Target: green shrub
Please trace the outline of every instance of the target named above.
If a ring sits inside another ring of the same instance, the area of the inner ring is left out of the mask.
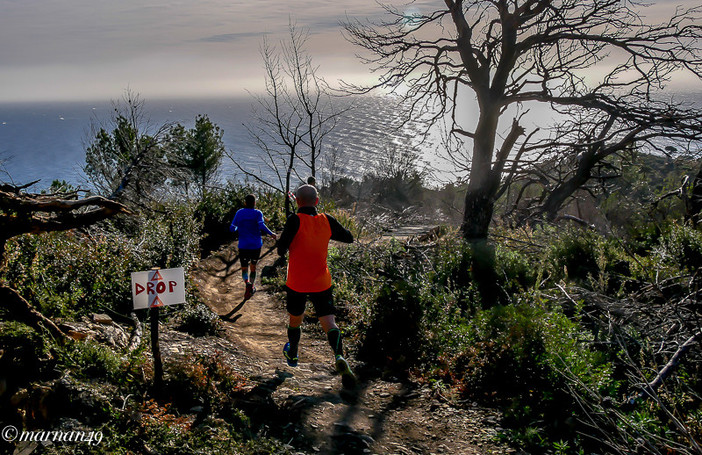
[[[0,383],[0,397],[8,391],[13,392],[17,388],[38,377],[50,363],[51,357],[48,344],[40,334],[32,328],[20,322],[12,321],[0,321],[0,360],[0,369],[2,378],[6,383]]]
[[[591,230],[579,229],[570,229],[552,239],[543,239],[549,245],[545,255],[546,272],[554,281],[563,280],[572,280],[581,285],[586,285],[600,292],[614,294],[620,291],[631,274],[630,258],[618,241],[613,238],[607,238]]]
[[[561,236],[555,239],[551,244],[547,254],[548,259],[551,265],[556,277],[584,280],[593,275],[599,273],[598,258],[602,244],[602,240],[600,236],[591,231],[582,229],[571,229]]]
[[[108,347],[92,341],[70,343],[58,350],[59,356],[59,365],[64,369],[70,371],[75,378],[104,380],[119,386],[126,386],[136,383],[142,376],[141,368],[146,362],[143,356],[143,350],[137,350],[127,355],[117,353]]]
[[[687,225],[671,224],[664,232],[660,239],[659,247],[656,250],[656,255],[665,263],[670,265],[684,268],[691,272],[694,272],[702,268],[702,233]]]
[[[350,330],[359,344],[358,353],[360,358],[395,375],[406,376],[410,370],[432,363],[437,356],[457,345],[455,332],[457,325],[477,302],[475,289],[470,283],[465,289],[456,282],[466,278],[457,269],[464,266],[461,258],[456,259],[457,251],[470,255],[460,244],[452,239],[440,242],[440,247],[428,250],[406,249],[404,245],[396,241],[374,246],[355,245],[330,251],[330,267],[334,274],[336,298],[349,306]]]
[[[189,206],[168,206],[160,215],[134,220],[140,228],[128,233],[120,232],[112,223],[105,223],[99,228],[93,228],[86,232],[73,231],[19,236],[10,240],[6,246],[7,269],[4,279],[32,304],[48,317],[76,318],[96,311],[101,308],[108,308],[123,314],[129,313],[132,309],[131,272],[157,268],[184,267],[187,272],[197,258],[199,229]]]
[[[112,308],[120,308],[131,302],[130,278],[129,271],[133,270],[129,252],[125,252],[125,244],[113,236],[98,235],[89,239],[69,232],[44,234],[39,236],[24,236],[13,239],[8,243],[8,262],[10,266],[6,275],[10,285],[16,289],[44,314],[50,317],[76,317],[93,311],[101,306]]]
[[[359,357],[375,365],[384,365],[398,372],[406,372],[421,361],[426,343],[424,339],[425,333],[424,322],[425,310],[417,294],[417,289],[405,281],[397,280],[383,285],[378,296],[371,309],[370,321],[364,331],[365,335],[363,343],[359,349]]]
[[[177,322],[176,329],[185,332],[195,336],[205,336],[210,335],[215,336],[221,334],[224,329],[222,322],[217,314],[212,311],[203,302],[197,302],[193,304],[185,304],[185,308],[176,315]]]
[[[618,393],[618,384],[612,380],[611,363],[607,356],[590,348],[588,342],[592,337],[582,328],[555,308],[549,310],[537,296],[523,295],[519,302],[506,306],[498,306],[478,311],[472,319],[465,322],[459,339],[462,345],[459,351],[443,355],[444,362],[429,373],[455,389],[459,396],[500,406],[504,411],[503,424],[509,429],[512,442],[531,451],[544,451],[558,440],[572,441],[576,439],[578,428],[574,419],[579,409],[574,399],[568,392],[565,376],[560,373],[566,371],[587,387],[606,396]]]
[[[469,323],[468,342],[463,352],[455,358],[453,369],[460,383],[463,393],[470,395],[507,398],[526,395],[537,386],[542,386],[547,380],[547,374],[543,361],[546,353],[541,329],[539,322],[542,315],[541,311],[525,305],[511,306],[499,306],[479,311]]]
[[[498,245],[496,249],[496,267],[498,276],[504,289],[510,294],[517,293],[533,287],[536,283],[538,268],[534,264],[526,255],[520,252],[506,247],[502,245]]]

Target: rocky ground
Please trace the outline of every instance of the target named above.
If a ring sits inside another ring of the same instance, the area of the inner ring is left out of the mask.
[[[172,358],[198,342],[200,351],[219,351],[233,367],[253,380],[249,390],[241,404],[259,425],[268,426],[271,435],[284,435],[297,453],[353,454],[358,453],[399,454],[500,454],[514,451],[497,443],[499,415],[496,411],[468,404],[455,407],[429,388],[409,383],[386,381],[351,358],[350,362],[360,378],[357,390],[347,391],[342,388],[340,377],[334,372],[330,348],[322,331],[314,319],[304,322],[300,351],[300,365],[295,368],[288,367],[282,358],[282,348],[286,340],[286,314],[283,303],[263,286],[250,300],[245,301],[236,248],[230,244],[201,262],[194,275],[196,285],[208,306],[224,319],[226,330],[223,339],[210,337],[196,340],[177,332],[165,332],[161,346],[165,357]],[[277,256],[271,244],[266,243],[258,270],[271,265]]]

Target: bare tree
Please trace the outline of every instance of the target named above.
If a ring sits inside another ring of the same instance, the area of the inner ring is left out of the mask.
[[[429,124],[446,124],[453,147],[449,152],[459,166],[468,170],[469,180],[464,202],[463,235],[469,242],[487,238],[496,199],[504,186],[505,175],[519,170],[530,149],[528,138],[536,137],[522,125],[520,111],[525,103],[539,102],[560,110],[585,109],[587,114],[602,117],[604,123],[591,127],[588,141],[580,145],[581,150],[596,142],[583,156],[580,176],[563,183],[567,187],[581,185],[590,165],[655,129],[675,130],[677,126],[673,119],[692,120],[688,113],[650,105],[654,95],[677,70],[684,70],[696,77],[701,76],[700,29],[697,9],[676,10],[670,19],[660,24],[646,24],[641,14],[644,2],[615,0],[561,1],[535,0],[446,0],[432,12],[408,15],[401,10],[386,6],[391,19],[381,23],[348,23],[346,29],[350,40],[371,52],[366,60],[380,76],[380,82],[370,87],[348,87],[358,93],[381,87],[387,87],[401,94],[409,104],[408,119],[421,118]],[[463,112],[470,107],[472,96],[476,99],[477,120],[469,124]],[[548,211],[562,199],[558,194],[543,209]],[[611,128],[620,123],[615,136]]]
[[[255,143],[266,155],[264,165],[256,170],[246,169],[236,163],[242,171],[262,183],[286,194],[290,193],[293,174],[299,178],[303,171],[299,169],[298,160],[313,176],[317,175],[319,158],[325,149],[325,140],[336,126],[339,118],[347,109],[337,110],[332,101],[328,86],[322,77],[318,75],[318,68],[313,65],[311,56],[304,49],[309,33],[290,24],[288,41],[282,42],[279,50],[264,39],[261,51],[266,75],[266,94],[256,96],[255,123],[246,127]],[[278,180],[272,184],[263,174],[262,169],[268,169]],[[290,201],[286,197],[286,214],[291,214]]]
[[[569,117],[554,128],[550,136],[529,147],[528,159],[522,159],[507,176],[499,195],[503,193],[510,183],[518,182],[522,195],[527,187],[538,194],[523,202],[518,195],[513,201],[514,205],[522,204],[519,221],[545,217],[551,220],[555,219],[559,211],[578,189],[583,189],[594,195],[606,182],[621,176],[621,169],[615,164],[631,161],[632,153],[658,152],[667,153],[678,148],[667,144],[674,142],[682,149],[690,149],[695,142],[702,139],[702,123],[699,110],[686,108],[674,103],[639,99],[635,96],[620,95],[618,102],[623,106],[628,106],[626,110],[608,112],[584,107],[569,108],[566,112]]]

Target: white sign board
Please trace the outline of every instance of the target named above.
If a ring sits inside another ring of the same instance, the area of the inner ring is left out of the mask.
[[[162,269],[131,273],[132,292],[134,305],[134,309],[143,309],[183,303],[185,303],[185,291],[184,268],[175,268],[171,269]]]

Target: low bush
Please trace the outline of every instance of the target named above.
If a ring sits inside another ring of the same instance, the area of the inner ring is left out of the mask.
[[[142,369],[148,365],[150,369],[150,364],[143,356],[143,347],[125,355],[116,352],[108,347],[92,341],[70,343],[57,349],[58,355],[58,363],[62,370],[70,372],[73,377],[85,380],[102,380],[129,390],[135,387],[139,390],[143,390],[145,386],[142,382],[144,373]]]
[[[218,315],[211,310],[203,303],[198,301],[194,303],[187,303],[183,309],[176,315],[176,329],[180,331],[188,333],[195,336],[205,336],[209,335],[214,336],[221,334],[223,330],[223,324]]]
[[[542,241],[550,246],[545,253],[545,266],[543,273],[550,277],[554,282],[561,280],[571,281],[607,294],[617,294],[631,277],[632,270],[632,259],[630,255],[616,239],[603,236],[591,230],[575,228],[559,232],[548,230],[539,234],[544,237]]]
[[[172,398],[174,403],[183,410],[187,410],[196,405],[205,405],[208,409],[221,410],[224,406],[231,405],[234,395],[240,392],[247,382],[245,378],[226,363],[223,354],[207,355],[190,352],[182,359],[168,365],[165,387],[166,394]]]

